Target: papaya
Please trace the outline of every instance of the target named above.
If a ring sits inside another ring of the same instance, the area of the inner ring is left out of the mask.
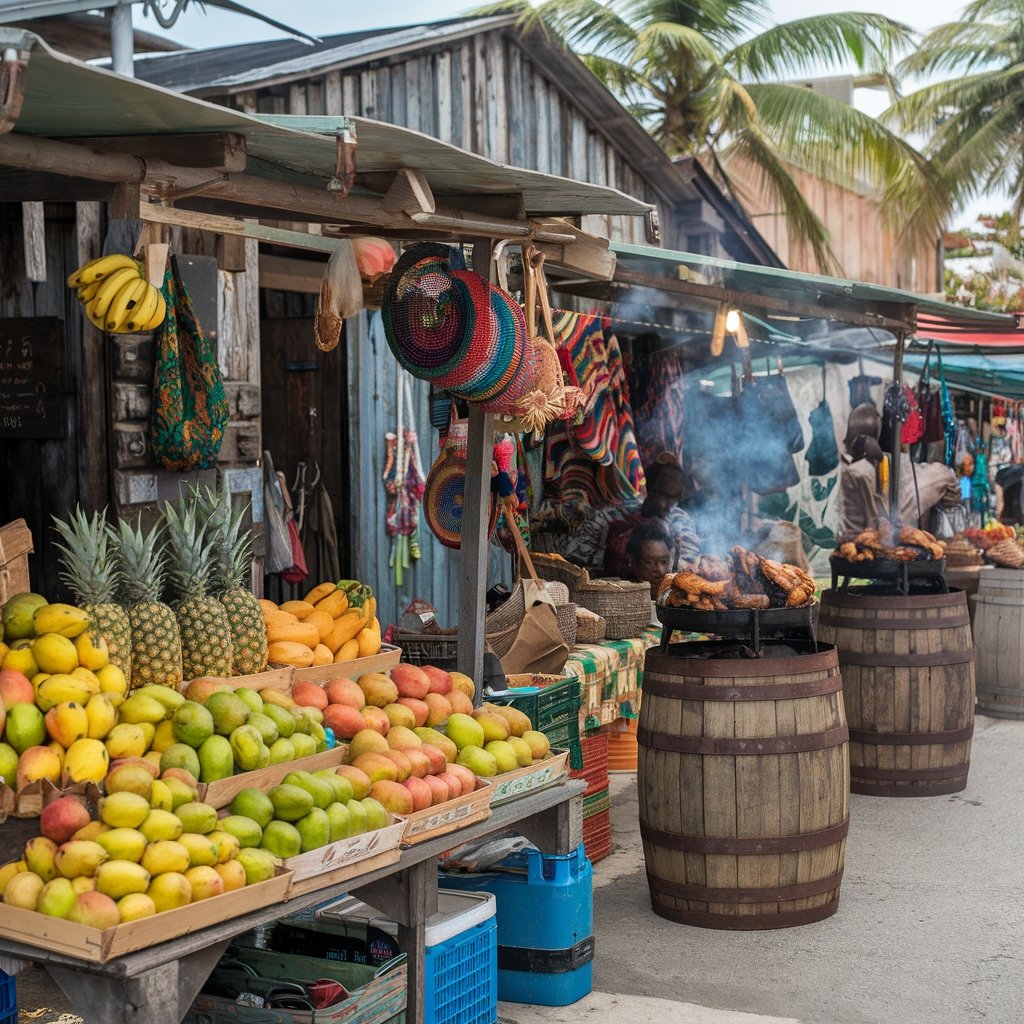
[[[306,619],[314,610],[313,606],[303,601],[287,601],[280,606],[280,610],[293,615],[301,621]]]
[[[288,665],[298,667],[309,667],[313,662],[313,652],[312,648],[304,644],[286,641],[270,642],[268,653],[268,659],[271,664]]]
[[[311,624],[315,626],[319,632],[320,641],[323,642],[330,634],[334,627],[335,619],[325,610],[311,607],[309,615],[304,619],[305,624]]]
[[[338,650],[334,656],[334,663],[338,664],[343,662],[355,660],[359,655],[359,644],[357,639],[353,638],[344,643]]]
[[[272,621],[267,624],[268,641],[272,644],[279,641],[292,642],[305,645],[311,649],[320,643],[320,633],[316,626],[312,624],[297,621],[293,623]]]
[[[348,599],[346,595],[343,591],[337,590],[315,604],[317,609],[325,611],[336,619],[344,614],[348,608]]]
[[[313,658],[312,665],[319,666],[332,664],[334,656],[328,647],[322,643],[316,645],[313,650]]]
[[[336,654],[342,645],[355,637],[365,624],[362,609],[351,609],[337,619],[331,633],[323,642]]]
[[[274,612],[279,610],[278,605],[268,599],[262,598],[257,600],[264,615]]]
[[[358,645],[358,655],[360,658],[373,656],[380,651],[381,643],[381,638],[379,629],[379,625],[375,625],[376,620],[362,629],[356,638]]]

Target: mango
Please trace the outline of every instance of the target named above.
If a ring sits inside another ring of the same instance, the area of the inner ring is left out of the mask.
[[[184,830],[183,822],[178,816],[170,811],[155,809],[151,809],[145,820],[137,827],[150,843],[164,840],[176,840]]]
[[[155,903],[147,893],[130,893],[117,901],[117,907],[121,923],[125,923],[146,918],[155,915],[157,911]]]
[[[232,814],[218,820],[218,829],[224,831],[236,838],[241,848],[258,847],[262,843],[263,832],[262,828],[255,820],[241,815]]]
[[[215,846],[217,853],[217,864],[222,864],[235,858],[242,847],[237,837],[221,829],[216,829],[205,837]]]
[[[263,713],[264,703],[258,692],[251,688],[242,686],[232,691],[234,695],[240,699],[248,708],[252,712]]]
[[[29,910],[37,910],[39,901],[45,884],[40,876],[30,871],[17,873],[8,880],[3,892],[3,900],[5,904]]]
[[[159,780],[153,780],[149,799],[151,808],[162,811],[169,812],[174,809],[174,802],[172,793],[167,784]]]
[[[100,799],[97,808],[100,819],[113,828],[127,828],[136,829],[145,821],[151,810],[147,799],[135,793],[127,792],[116,792]]]
[[[127,691],[127,680],[122,670],[118,666],[111,664],[94,671],[100,685],[100,691],[115,697],[123,697]]]
[[[84,706],[74,701],[66,701],[58,704],[48,710],[44,717],[45,726],[50,737],[65,748],[69,747],[79,739],[87,738],[89,730],[88,715]]]
[[[98,677],[94,673],[82,666],[78,666],[71,671],[70,675],[74,678],[86,684],[90,692],[94,694],[100,692],[100,685]]]
[[[18,752],[8,743],[0,743],[0,780],[3,780],[10,788],[14,788],[19,757]]]
[[[366,813],[367,831],[372,831],[386,827],[387,822],[387,812],[384,806],[376,799],[372,797],[365,797],[360,802]]]
[[[264,702],[264,712],[265,714],[267,705],[276,705],[286,710],[290,711],[296,707],[295,703],[289,695],[280,691],[267,688],[259,691],[261,698]]]
[[[302,850],[302,838],[296,826],[284,821],[273,820],[265,828],[263,832],[262,847],[274,855],[283,858],[297,856]]]
[[[519,736],[511,735],[507,741],[516,754],[519,767],[528,767],[532,764],[533,758],[532,752],[528,743]]]
[[[198,780],[201,775],[201,764],[197,752],[186,744],[175,743],[161,754],[160,767],[161,774],[172,768],[180,768],[185,770]]]
[[[109,757],[113,760],[131,757],[142,757],[146,752],[145,734],[138,724],[120,723],[112,727],[105,739],[105,744]]]
[[[246,722],[246,725],[256,729],[259,733],[264,743],[268,746],[272,745],[279,737],[279,731],[273,720],[267,715],[257,712],[251,712]]]
[[[172,802],[170,810],[175,811],[183,804],[197,800],[197,790],[178,778],[171,777],[160,780],[170,793]]]
[[[31,650],[31,640],[20,640],[14,642],[5,653],[0,668],[6,671],[14,671],[31,679],[40,674]]]
[[[289,772],[282,780],[284,784],[297,786],[306,790],[313,797],[314,805],[319,808],[324,809],[334,800],[334,790],[326,781],[304,771]]]
[[[186,744],[194,749],[198,749],[214,732],[214,722],[211,713],[201,704],[191,701],[186,701],[174,712],[172,720],[176,741]]]
[[[157,724],[154,731],[154,735],[151,745],[151,749],[160,753],[164,752],[177,742],[174,730],[173,722],[170,720],[166,720]]]
[[[63,603],[56,603],[39,606],[33,614],[32,624],[35,634],[39,636],[49,633],[55,633],[65,638],[74,639],[86,630],[90,624],[90,616],[83,610]]]
[[[170,712],[174,712],[184,704],[187,698],[172,687],[158,684],[148,684],[133,692],[133,696],[137,694],[152,698],[162,705]]]
[[[82,893],[95,891],[95,877],[79,876],[70,880],[72,888],[76,896]]]
[[[3,891],[8,881],[16,874],[28,871],[24,860],[18,860],[12,861],[0,866],[0,899],[2,899]]]
[[[482,748],[485,742],[485,731],[483,725],[468,715],[460,714],[452,714],[448,720],[446,726],[446,735],[453,742],[460,751],[467,746]],[[492,737],[493,738],[504,738],[504,735]]]
[[[224,890],[224,883],[220,876],[212,866],[197,866],[183,873],[190,884],[192,893],[192,902],[196,902],[222,894]]]
[[[295,719],[288,710],[275,704],[265,703],[260,711],[274,723],[278,730],[279,737],[287,739],[295,732]]]
[[[485,745],[484,750],[493,756],[497,765],[497,773],[501,774],[515,770],[520,767],[518,755],[515,748],[508,742],[500,740],[492,740]]]
[[[68,674],[51,674],[39,686],[36,691],[36,704],[43,712],[48,711],[59,704],[67,702],[74,702],[84,707],[90,697],[94,692],[87,682],[75,676]]]
[[[230,743],[235,762],[242,771],[250,771],[265,767],[269,764],[269,748],[264,743],[260,734],[254,727],[243,725],[233,730],[230,736]]]
[[[125,762],[112,767],[109,771],[104,783],[105,790],[108,795],[119,792],[128,792],[137,794],[148,802],[151,797],[154,780],[147,767],[140,763]]]
[[[15,595],[8,599],[3,606],[2,621],[3,637],[8,642],[34,637],[35,631],[33,621],[34,613],[48,603],[46,598],[39,594],[24,592]]]
[[[310,735],[296,731],[290,739],[292,745],[295,752],[296,759],[302,758],[314,755],[317,751],[316,741]]]
[[[243,888],[246,883],[246,876],[243,866],[235,859],[213,865],[223,883],[224,892],[232,891]]]
[[[90,822],[79,829],[70,837],[73,839],[81,839],[96,840],[98,836],[110,831],[112,831],[109,826],[100,821],[90,821]]]
[[[36,746],[25,749],[18,761],[16,776],[16,780],[11,780],[13,788],[21,789],[33,782],[43,779],[47,779],[55,785],[59,784],[63,766],[60,756],[48,747],[42,746]]]
[[[250,787],[239,791],[231,802],[230,809],[232,814],[246,817],[253,820],[264,830],[272,819],[273,820],[275,811],[274,804],[268,795],[258,788]]]
[[[368,823],[368,818],[366,809],[363,805],[361,799],[353,799],[348,802],[347,807],[349,814],[349,835],[352,836],[360,834],[367,831]]]
[[[38,668],[43,673],[70,673],[79,666],[79,660],[75,645],[70,639],[55,633],[48,633],[36,637],[32,644],[32,654]]]
[[[482,777],[492,777],[498,773],[498,765],[495,757],[479,746],[469,744],[461,749],[456,763],[465,766],[476,775]]]
[[[200,781],[207,783],[230,777],[234,774],[235,761],[234,754],[230,741],[221,735],[210,735],[198,749],[198,754],[200,766]]]
[[[289,738],[281,737],[269,747],[269,764],[271,765],[287,763],[295,759],[296,754],[294,745]]]
[[[150,885],[151,873],[140,864],[125,860],[110,860],[100,866],[96,874],[96,890],[116,900],[133,893],[145,893]]]
[[[91,696],[85,707],[88,723],[88,738],[105,740],[119,722],[117,708],[108,694],[99,693]]]
[[[456,760],[459,748],[453,737],[446,735],[431,727],[418,727],[412,731],[421,739],[423,744],[432,746],[440,750],[444,755],[448,762],[452,762]],[[468,715],[461,718],[471,723],[482,735],[482,730]],[[474,730],[472,736],[478,735]]]
[[[28,871],[32,872],[37,875],[46,883],[59,875],[55,861],[58,845],[47,837],[38,836],[32,838],[26,843],[23,855]]]
[[[40,814],[39,827],[41,834],[59,844],[74,838],[79,831],[90,824],[90,814],[83,802],[73,796],[63,796],[45,806]]]
[[[337,801],[328,806],[326,810],[329,826],[329,842],[336,842],[347,837],[349,833],[350,817],[346,802]]]
[[[103,742],[97,739],[82,738],[78,740],[68,748],[64,761],[64,771],[72,782],[101,782],[107,774],[109,763],[109,756]]]
[[[177,841],[189,852],[190,866],[207,865],[211,866],[219,862],[219,849],[216,842],[212,841],[210,836],[197,833],[184,832]]]
[[[277,858],[266,849],[246,848],[239,852],[237,859],[245,871],[247,886],[268,880],[274,876],[278,862]]]
[[[168,716],[168,709],[161,703],[151,696],[137,692],[126,699],[119,709],[120,721],[135,724],[146,722],[155,725]]]
[[[94,672],[106,666],[109,662],[109,646],[104,636],[88,629],[75,638],[74,645],[78,664]]]
[[[110,860],[141,862],[148,844],[146,837],[135,828],[120,827],[111,829],[95,837],[95,841],[108,852]]]
[[[189,881],[182,872],[167,872],[153,877],[146,894],[151,898],[158,913],[188,905],[192,899],[192,890]]]
[[[353,785],[350,779],[336,773],[334,769],[327,769],[317,773],[317,778],[321,778],[332,788],[335,802],[346,804],[354,795]]]
[[[196,801],[181,805],[174,812],[181,822],[185,832],[190,832],[204,834],[211,832],[217,827],[217,813],[216,809],[207,804]]]
[[[330,820],[325,810],[319,807],[314,807],[309,813],[294,824],[301,837],[301,852],[305,852],[325,846],[330,840]]]
[[[46,731],[43,713],[34,704],[18,703],[7,709],[5,735],[7,743],[21,756],[29,747],[41,746],[46,737]]]
[[[54,917],[63,918],[67,917],[75,900],[76,894],[69,879],[62,877],[52,880],[44,885],[39,897],[37,907],[38,912]]]
[[[55,865],[59,873],[68,879],[81,876],[90,877],[96,874],[98,869],[109,857],[107,850],[96,841],[84,840],[70,840],[59,847],[55,855]]]
[[[522,740],[528,744],[533,755],[534,761],[541,760],[549,756],[551,750],[549,741],[547,737],[544,733],[534,730],[528,730],[522,734]]]
[[[271,788],[268,795],[273,804],[275,818],[286,821],[294,822],[305,816],[314,806],[313,797],[309,791],[304,788],[289,784],[281,784]]]
[[[238,728],[245,724],[251,710],[243,700],[230,691],[219,691],[210,695],[205,702],[205,708],[212,718],[213,728],[218,735],[229,736]]]
[[[71,910],[68,915],[68,920],[101,930],[117,926],[120,922],[120,916],[115,901],[105,894],[97,891],[88,891],[77,895]]]

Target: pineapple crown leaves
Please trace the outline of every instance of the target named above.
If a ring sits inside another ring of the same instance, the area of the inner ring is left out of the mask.
[[[214,567],[211,582],[216,592],[221,593],[234,587],[248,588],[248,579],[252,558],[252,539],[250,531],[242,527],[249,508],[248,503],[238,508],[233,505],[230,491],[226,486],[220,492],[208,487],[201,489],[197,487],[190,490],[189,498],[196,502],[201,517],[205,522],[214,539]]]
[[[66,521],[53,517],[54,529],[65,543],[54,543],[61,555],[60,560],[61,566],[60,579],[83,605],[95,605],[113,603],[117,598],[123,575],[116,558],[106,517],[106,509],[87,517],[79,504]]]
[[[124,607],[131,607],[139,603],[160,601],[166,576],[166,545],[163,541],[164,525],[158,521],[148,532],[143,532],[140,514],[134,526],[124,520],[118,520],[116,528],[107,528],[116,555],[120,578],[119,600]]]
[[[168,541],[169,582],[171,594],[179,603],[204,596],[213,571],[215,539],[207,523],[200,521],[198,501],[191,495],[181,501],[177,510],[170,502],[165,505],[163,515]]]

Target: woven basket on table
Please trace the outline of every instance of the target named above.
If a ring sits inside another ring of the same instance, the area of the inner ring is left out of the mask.
[[[534,552],[532,558],[538,576],[543,580],[554,581],[562,583],[568,588],[570,601],[575,601],[575,591],[577,587],[590,581],[587,569],[579,567],[557,555]]]
[[[577,644],[577,618],[576,614],[577,606],[573,604],[563,604],[555,608],[557,622],[560,633],[570,650]]]
[[[514,643],[519,629],[525,617],[525,601],[523,588],[518,585],[513,588],[511,595],[495,611],[488,614],[485,619],[485,637],[491,649],[499,659],[504,657],[511,649]]]
[[[578,587],[574,595],[576,603],[601,616],[606,622],[606,638],[614,640],[633,638],[643,633],[651,618],[651,606],[650,587],[647,583],[608,579],[604,580],[590,580]]]
[[[576,627],[576,644],[594,644],[599,643],[605,638],[607,625],[605,619],[599,615],[580,615],[577,610]]]

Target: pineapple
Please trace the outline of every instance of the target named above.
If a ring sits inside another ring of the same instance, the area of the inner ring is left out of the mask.
[[[232,674],[233,649],[231,629],[226,608],[215,598],[208,595],[207,588],[212,574],[215,541],[210,530],[199,522],[197,503],[194,496],[182,503],[180,513],[168,503],[163,513],[169,541],[170,580],[181,643],[182,668],[186,680],[207,676],[226,677]]]
[[[262,672],[268,663],[268,644],[266,627],[261,608],[247,581],[251,578],[252,542],[250,531],[241,528],[248,508],[235,509],[232,505],[230,492],[226,489],[220,494],[210,488],[197,497],[200,511],[215,539],[213,576],[211,589],[227,612],[233,643],[233,671],[237,676]]]
[[[54,527],[65,544],[55,544],[61,554],[61,580],[74,594],[79,606],[91,616],[95,631],[106,640],[109,650],[110,661],[122,671],[130,687],[132,642],[131,625],[126,611],[115,602],[121,577],[112,546],[104,512],[87,517],[80,507],[76,507],[75,513],[65,522],[54,517]]]
[[[132,680],[135,688],[148,684],[160,684],[178,688],[182,681],[182,658],[178,624],[174,611],[160,600],[166,571],[164,563],[164,546],[161,542],[163,528],[157,524],[147,533],[142,532],[141,517],[134,527],[122,520],[113,536],[117,545],[120,564],[120,602],[127,610],[132,632]]]

